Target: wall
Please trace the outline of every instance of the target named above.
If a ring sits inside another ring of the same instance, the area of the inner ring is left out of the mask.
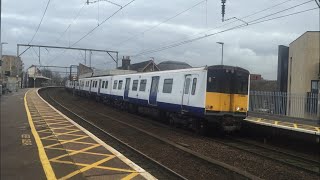
[[[320,52],[319,54],[320,44],[319,40],[320,38],[320,32],[306,32],[301,36],[290,44],[289,49],[288,74],[288,92],[291,96],[288,99],[288,116],[295,116],[298,114],[307,114],[306,109],[308,109],[307,102],[303,103],[299,103],[299,99],[307,97],[307,92],[311,92],[311,80],[317,80],[319,73],[319,64]],[[293,98],[295,97],[302,97],[300,98]]]
[[[16,56],[3,55],[2,62],[2,68],[1,72],[3,76],[5,72],[6,71],[10,71],[10,76],[12,77],[16,77],[17,75],[21,75],[22,71],[22,63],[21,59],[16,57]]]
[[[315,80],[318,79],[319,69],[319,44],[320,32],[307,32],[290,44],[289,51],[288,75],[288,93],[303,93],[310,92],[311,88],[311,80]]]

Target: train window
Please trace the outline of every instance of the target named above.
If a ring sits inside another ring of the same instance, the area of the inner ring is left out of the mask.
[[[138,90],[138,86],[139,80],[134,80],[132,84],[132,91],[137,91]]]
[[[146,79],[142,79],[140,82],[140,86],[139,91],[145,91],[146,87],[147,80]]]
[[[108,81],[104,81],[106,82],[105,85],[105,89],[109,88],[108,87]]]
[[[117,88],[117,84],[118,82],[119,81],[115,80],[113,85],[113,89],[116,89]]]
[[[194,95],[195,95],[196,88],[197,82],[197,78],[193,78],[192,89],[191,94]]]
[[[163,89],[163,93],[171,93],[172,91],[173,79],[165,79],[164,82]]]
[[[122,87],[123,81],[121,80],[119,80],[118,88],[119,90],[123,88]]]
[[[105,86],[105,81],[102,81],[102,88],[106,87]]]
[[[191,82],[190,78],[186,78],[185,82],[184,93],[185,94],[189,94],[190,84],[190,80]]]

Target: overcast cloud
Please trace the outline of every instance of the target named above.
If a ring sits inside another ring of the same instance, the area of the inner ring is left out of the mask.
[[[287,45],[306,31],[319,31],[319,9],[234,30],[215,35],[201,40],[159,52],[140,56],[132,56],[149,49],[159,48],[171,43],[225,30],[244,23],[240,21],[215,29],[214,28],[235,20],[221,23],[221,0],[207,0],[207,6],[204,2],[173,19],[145,33],[142,32],[201,1],[202,0],[136,0],[98,28],[91,34],[73,47],[77,47],[116,50],[120,52],[120,57],[130,55],[133,63],[148,60],[153,56],[157,63],[168,60],[184,61],[193,66],[199,66],[219,64],[221,60],[221,46],[215,42],[220,41],[225,43],[224,64],[241,66],[247,69],[252,73],[260,73],[267,79],[276,79],[277,65],[277,51],[278,45]],[[49,7],[39,31],[31,44],[66,46],[71,45],[78,40],[99,23],[116,11],[118,7],[102,1],[98,3],[86,5],[84,0],[51,0]],[[43,14],[47,0],[30,0],[26,1],[14,0],[2,0],[2,41],[9,43],[3,47],[3,54],[9,54],[16,55],[16,43],[29,43]],[[236,17],[240,18],[287,0],[227,0],[226,7],[226,18]],[[66,66],[84,62],[84,54],[77,51],[67,51],[63,54],[61,50],[43,49],[41,53],[41,60],[42,64]],[[106,54],[94,53],[92,57],[92,65],[97,68],[114,68],[115,64]],[[301,0],[292,0],[288,2],[264,12],[242,20],[249,22],[253,20],[307,1]],[[21,56],[26,68],[39,62],[35,50],[31,49]],[[312,0],[303,5],[268,18],[317,7],[316,2]],[[74,22],[66,33],[60,38],[77,13],[83,7],[78,19]],[[113,0],[113,2],[124,5],[131,0]]]

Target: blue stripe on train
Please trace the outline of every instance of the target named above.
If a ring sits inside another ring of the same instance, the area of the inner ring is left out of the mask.
[[[162,102],[157,101],[157,105],[156,106],[152,105],[149,104],[148,100],[141,99],[128,97],[128,102],[138,105],[143,106],[153,107],[157,107],[159,109],[170,112],[176,112],[180,113],[182,111],[182,107],[184,111],[185,112],[191,115],[200,117],[204,117],[205,113],[205,109],[204,108],[189,106],[179,104],[175,104]],[[99,94],[95,92],[91,92],[91,95],[94,95],[99,96],[105,98],[109,98],[115,100],[124,100],[123,97],[123,96],[114,95],[110,95],[101,93]],[[82,90],[81,91],[88,93],[90,93],[89,92]]]

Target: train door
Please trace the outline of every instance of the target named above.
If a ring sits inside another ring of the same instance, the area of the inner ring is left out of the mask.
[[[89,93],[91,93],[91,89],[93,84],[92,85],[92,80],[90,80]]]
[[[152,77],[151,90],[150,88],[149,103],[151,105],[157,105],[157,97],[158,89],[159,81],[160,77],[158,76],[154,76]]]
[[[185,75],[184,85],[183,89],[182,102],[182,110],[184,111],[188,111],[188,108],[187,108],[189,105],[190,89],[191,79],[192,75],[188,74],[189,75]]]
[[[98,96],[100,94],[101,84],[101,80],[102,82],[101,78],[99,81],[98,90]]]
[[[124,93],[124,100],[128,100],[129,99],[128,94],[129,94],[130,84],[131,78],[126,78],[125,88]]]

